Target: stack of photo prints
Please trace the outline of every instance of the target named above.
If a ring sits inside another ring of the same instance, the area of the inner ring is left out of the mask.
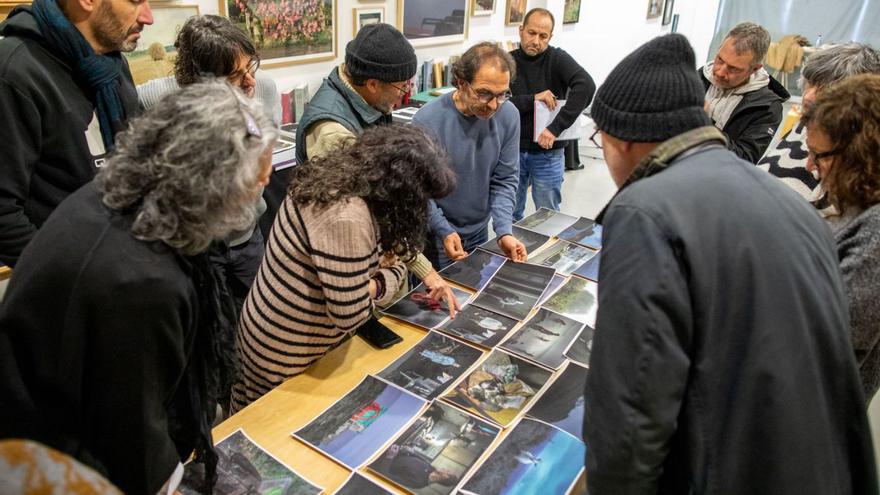
[[[428,334],[378,374],[365,376],[358,385],[291,435],[352,472],[346,482],[334,493],[364,495],[398,493],[423,495],[470,494],[568,494],[582,474],[586,447],[582,439],[585,385],[596,318],[601,227],[590,220],[543,209],[514,225],[515,235],[530,249],[528,262],[513,262],[502,255],[494,239],[440,272],[451,284],[462,311],[450,319],[447,303],[430,300],[424,286],[418,286],[383,311],[385,315],[425,329]],[[220,461],[217,493],[261,493],[318,494],[324,491],[282,464],[253,442],[240,430],[218,443]],[[188,464],[181,493],[195,493],[188,480],[200,479]]]

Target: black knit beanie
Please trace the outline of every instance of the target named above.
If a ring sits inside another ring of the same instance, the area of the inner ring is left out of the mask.
[[[349,42],[346,48],[345,64],[349,75],[357,78],[374,79],[386,82],[406,81],[414,77],[417,69],[417,60],[413,47],[395,27],[384,23],[378,23],[362,27],[355,38]]]
[[[669,34],[649,41],[624,58],[611,72],[596,94],[591,107],[591,115],[601,131],[624,141],[633,142],[661,142],[690,130],[712,124],[703,108],[705,91],[697,73],[694,53],[687,39],[679,34]]]

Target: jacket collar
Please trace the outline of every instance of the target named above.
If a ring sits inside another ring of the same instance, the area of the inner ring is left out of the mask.
[[[361,95],[357,93],[349,82],[345,78],[343,71],[344,65],[340,65],[331,72],[328,78],[330,83],[335,87],[339,94],[343,95],[348,101],[352,109],[362,120],[368,124],[373,124],[384,119],[386,115],[368,104]]]

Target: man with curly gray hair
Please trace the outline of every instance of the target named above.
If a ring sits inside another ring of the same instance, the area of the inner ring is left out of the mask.
[[[194,450],[197,461],[205,462],[208,482],[214,477],[216,460],[210,430],[218,401],[225,401],[236,373],[234,338],[236,312],[225,285],[205,254],[211,243],[254,222],[255,200],[269,176],[276,130],[259,106],[225,83],[194,84],[156,104],[118,136],[116,149],[98,176],[59,205],[22,254],[0,311],[0,385],[5,402],[0,411],[0,437],[29,438],[66,452],[98,470],[127,494],[155,494]]]

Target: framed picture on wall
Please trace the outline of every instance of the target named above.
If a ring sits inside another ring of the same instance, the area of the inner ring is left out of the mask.
[[[662,13],[662,3],[661,5],[662,0],[648,0],[648,7],[647,12],[646,19],[651,19],[659,17]]]
[[[664,26],[669,24],[672,22],[674,6],[674,0],[665,0],[664,5],[662,24]]]
[[[261,58],[261,67],[268,68],[331,60],[335,58],[337,46],[337,0],[219,0],[219,12],[248,33],[258,50]]]
[[[191,17],[199,15],[199,5],[168,4],[164,3],[152,6],[154,23],[144,27],[135,51],[122,53],[128,61],[135,84],[142,84],[150,80],[170,76],[173,72],[173,65],[176,54],[176,49],[174,45],[178,32],[185,22]]]
[[[518,25],[522,23],[527,7],[527,0],[507,0],[507,5],[505,17],[505,25]]]
[[[468,25],[469,0],[397,0],[398,27],[407,39],[415,46],[422,46],[463,41],[467,39]]]
[[[474,16],[485,16],[493,14],[495,12],[495,8],[496,0],[473,0],[471,15]]]
[[[362,27],[371,24],[381,23],[385,22],[385,11],[384,7],[362,7],[362,8],[353,8],[353,30],[352,37],[354,38]]]
[[[567,24],[576,23],[579,21],[579,15],[581,0],[565,0],[564,5],[563,20],[563,24]]]

